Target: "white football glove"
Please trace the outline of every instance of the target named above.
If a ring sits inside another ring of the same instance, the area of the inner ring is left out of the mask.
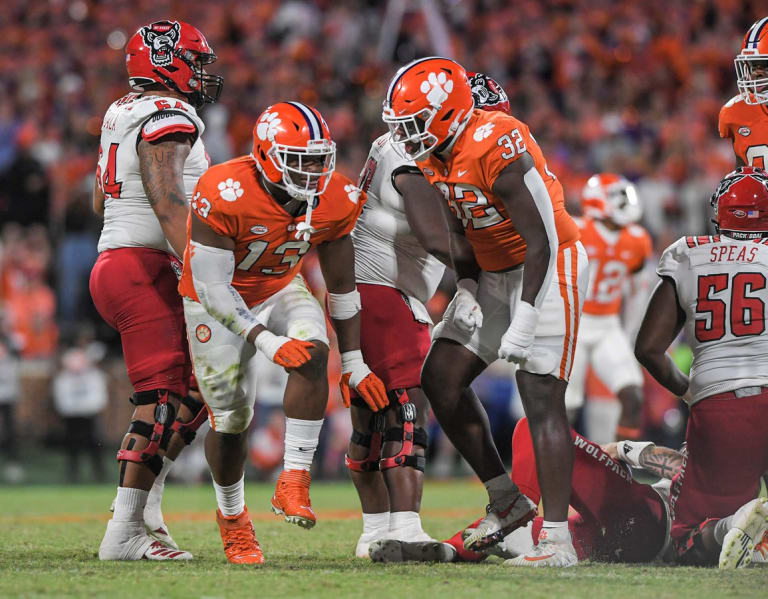
[[[499,358],[512,362],[519,363],[524,361],[531,357],[535,334],[539,318],[539,311],[530,304],[524,301],[520,301],[517,306],[511,323],[507,330],[502,337],[498,353]]]
[[[478,283],[470,278],[460,279],[457,283],[457,291],[451,303],[453,310],[452,318],[455,325],[459,330],[470,335],[477,329],[481,328],[483,323],[483,315],[480,306],[475,297],[477,290]]]

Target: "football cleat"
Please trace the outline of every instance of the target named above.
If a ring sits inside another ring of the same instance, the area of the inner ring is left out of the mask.
[[[99,559],[103,561],[132,561],[144,559],[156,561],[178,560],[183,561],[192,559],[192,555],[188,552],[177,549],[164,544],[150,537],[146,533],[143,523],[139,522],[126,522],[110,520],[98,553]]]
[[[265,560],[262,551],[256,538],[252,522],[246,506],[238,516],[224,516],[217,508],[216,519],[219,526],[225,553],[228,561],[235,564],[263,564]]]
[[[464,539],[464,545],[465,549],[478,552],[498,543],[507,535],[517,528],[523,526],[535,517],[538,507],[524,494],[518,493],[507,506],[503,509],[490,505],[486,508],[487,514]]]
[[[309,489],[311,481],[311,477],[308,471],[300,470],[283,470],[279,476],[274,494],[271,501],[271,508],[275,514],[284,516],[286,522],[293,523],[307,529],[312,528],[316,523],[316,516],[312,509],[309,494]]]
[[[385,537],[389,529],[383,528],[381,529],[375,530],[368,533],[362,533],[358,540],[355,551],[355,556],[358,558],[369,558],[369,549],[371,544]]]
[[[578,564],[578,558],[569,535],[567,541],[556,541],[548,539],[546,530],[542,530],[539,536],[539,540],[538,544],[528,551],[514,558],[506,560],[504,564],[509,566],[532,567],[570,567]]]
[[[174,549],[179,549],[178,545],[170,535],[167,528],[163,522],[159,527],[153,529],[145,522],[145,529],[148,536]]]
[[[751,501],[740,508],[733,516],[732,526],[725,536],[723,542],[719,558],[719,569],[737,569],[747,567],[752,562],[754,546],[762,541],[768,528],[768,498],[759,498]]]
[[[454,561],[457,551],[452,545],[434,540],[424,541],[405,541],[393,539],[382,539],[371,543],[369,553],[371,560],[375,562],[386,563],[397,563],[409,561],[428,562],[441,562],[445,563]]]
[[[761,564],[768,563],[768,529],[763,534],[763,535],[760,541],[754,546],[752,558],[752,562],[755,564]]]

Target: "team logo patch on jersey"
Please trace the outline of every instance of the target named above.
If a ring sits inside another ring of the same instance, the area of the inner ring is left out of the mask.
[[[737,217],[738,218],[744,218],[748,215],[747,214],[744,210],[736,209],[732,211],[733,216]]]
[[[748,127],[744,126],[738,129],[738,133],[743,136],[746,137],[750,135],[752,130]]]
[[[261,118],[257,125],[256,132],[259,139],[264,140],[274,141],[274,137],[282,120],[276,116],[279,114],[275,112],[270,113],[266,112]]]
[[[261,235],[266,234],[269,230],[267,226],[263,225],[254,225],[250,230],[253,234],[257,235]]]
[[[434,176],[435,174],[436,173],[432,170],[428,168],[424,168],[423,171],[423,173],[430,176]]]
[[[150,50],[150,60],[152,65],[163,67],[170,65],[173,61],[173,56],[174,50],[180,39],[180,26],[177,21],[156,22],[150,26],[142,27],[141,34],[144,42]]]
[[[357,204],[359,200],[360,190],[357,186],[351,184],[347,184],[344,188],[345,191],[348,195],[349,199],[352,203]]]
[[[197,338],[199,342],[204,343],[208,342],[211,337],[211,328],[204,324],[199,324],[196,328],[195,333]]]
[[[429,73],[428,77],[420,85],[420,91],[425,94],[427,99],[431,105],[436,106],[440,105],[446,100],[453,89],[454,85],[453,81],[448,79],[444,71],[439,73]]]
[[[472,138],[477,142],[479,142],[485,139],[490,136],[495,125],[494,123],[486,123],[476,128]]]
[[[239,181],[234,181],[231,177],[218,184],[219,194],[222,199],[229,202],[233,202],[242,196],[244,192]]]

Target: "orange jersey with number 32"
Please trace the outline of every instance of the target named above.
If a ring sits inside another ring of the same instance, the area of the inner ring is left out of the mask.
[[[579,239],[578,227],[564,208],[564,196],[561,184],[548,169],[543,154],[524,122],[501,112],[488,112],[475,109],[464,131],[456,142],[448,161],[444,163],[433,154],[417,164],[425,176],[443,195],[454,214],[461,223],[481,268],[489,272],[504,271],[522,264],[525,258],[526,244],[514,226],[501,199],[493,194],[492,189],[494,183],[503,170],[527,151],[534,160],[535,167],[545,182],[552,204],[560,246],[565,247],[574,243]]]
[[[734,151],[744,164],[764,169],[768,168],[768,106],[761,104],[752,105],[744,103],[743,96],[739,95],[734,97],[722,107],[719,117],[719,133],[722,138],[728,138],[732,140]]]
[[[190,218],[199,218],[220,235],[235,240],[235,271],[232,284],[249,307],[259,304],[286,286],[300,270],[302,258],[314,247],[324,242],[341,238],[353,229],[365,202],[365,195],[348,179],[335,171],[326,190],[317,200],[311,216],[312,235],[308,241],[296,237],[296,225],[305,221],[305,215],[293,217],[264,189],[255,161],[249,156],[242,156],[208,169],[199,180],[192,200]],[[182,276],[179,285],[179,291],[182,296],[199,301],[194,288],[190,266],[190,224],[188,220],[187,239]]]
[[[642,227],[633,224],[624,227],[618,231],[609,231],[590,218],[577,219],[581,233],[581,239],[589,257],[590,277],[588,291],[583,308],[583,313],[601,316],[614,315],[620,312],[623,292],[629,276],[641,270],[652,251],[651,238]]]

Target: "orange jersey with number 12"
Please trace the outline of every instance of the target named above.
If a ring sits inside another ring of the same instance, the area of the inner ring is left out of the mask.
[[[192,210],[189,218],[199,218],[220,235],[234,240],[235,270],[232,284],[249,307],[259,304],[286,286],[300,270],[302,259],[310,249],[324,242],[338,239],[351,232],[363,208],[366,196],[350,180],[335,171],[325,192],[317,198],[311,220],[312,232],[309,241],[296,237],[296,226],[305,221],[305,215],[291,216],[263,187],[255,161],[249,156],[242,156],[208,169],[199,180],[192,202]],[[179,290],[182,296],[199,302],[194,288],[190,266],[190,227],[188,222],[187,233],[188,238]]]
[[[579,240],[579,231],[571,216],[565,211],[563,190],[558,180],[547,168],[544,156],[525,123],[501,112],[488,112],[475,109],[446,163],[442,162],[433,153],[417,164],[425,176],[443,195],[455,215],[462,225],[481,268],[489,272],[504,271],[522,264],[525,258],[526,244],[514,226],[501,199],[493,194],[492,189],[494,183],[505,167],[528,151],[534,161],[535,167],[545,182],[552,203],[560,247],[566,247]]]
[[[630,275],[642,269],[652,250],[650,235],[639,225],[629,225],[618,231],[609,231],[590,218],[577,219],[581,233],[581,239],[589,257],[590,277],[588,291],[583,308],[583,313],[601,316],[614,315],[620,312],[623,291]]]

